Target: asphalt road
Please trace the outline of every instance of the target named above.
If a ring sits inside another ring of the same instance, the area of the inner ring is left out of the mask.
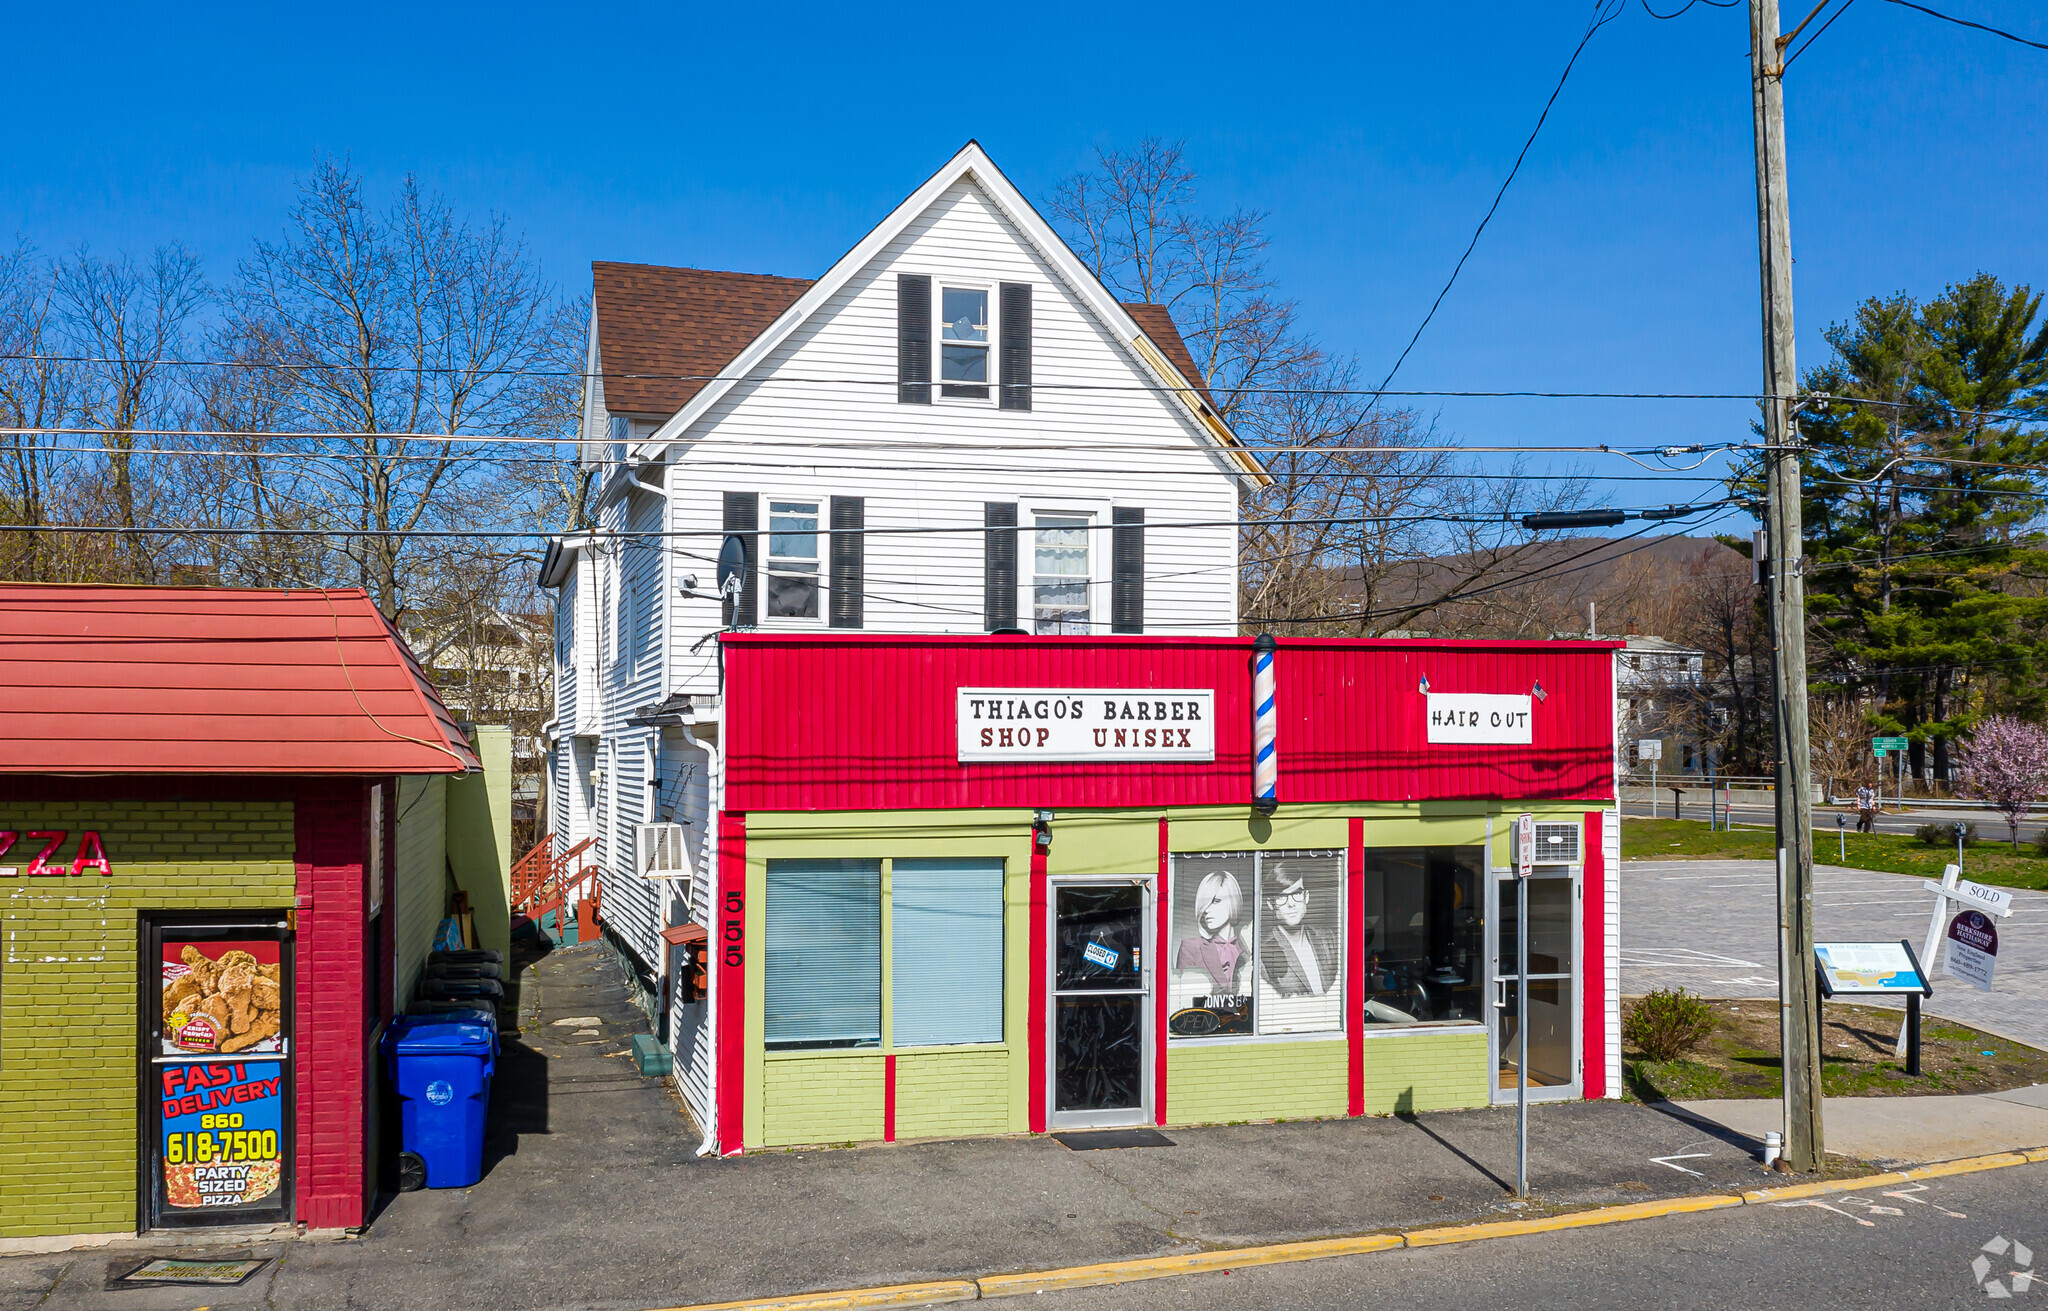
[[[1239,1311],[1247,1307],[1339,1311],[1384,1307],[1452,1310],[1569,1307],[1576,1311],[1654,1307],[1847,1309],[1981,1306],[1997,1298],[2016,1306],[2048,1302],[2048,1165],[2034,1165],[1931,1181],[1927,1184],[1479,1243],[1406,1250],[1032,1297],[1033,1311],[1127,1311],[1138,1308],[1184,1311]],[[2041,1282],[2014,1290],[2014,1273],[2039,1273]]]
[[[1879,832],[1909,834],[1925,823],[1950,824],[1959,820],[1976,825],[1978,841],[2004,840],[2010,835],[2002,815],[1985,810],[1956,810],[1927,807],[1902,811],[1882,810],[1874,821]],[[1769,826],[1775,822],[1775,811],[1769,802],[1758,803],[1739,799],[1724,811],[1739,825]],[[1815,808],[1815,834],[1829,836],[1836,830],[1835,815],[1846,814],[1849,831],[1855,831],[1856,817],[1853,809],[1826,806]],[[1647,802],[1625,802],[1621,808],[1626,816],[1645,818],[1674,818],[1672,800],[1667,792],[1654,809]],[[1705,799],[1686,801],[1679,809],[1678,818],[1704,821],[1709,813]],[[2021,842],[2037,842],[2048,821],[2034,815],[2022,821]]]
[[[1758,860],[1625,861],[1620,870],[1622,992],[1634,996],[1659,987],[1682,987],[1708,997],[1777,997],[1775,870],[1771,862]],[[1993,990],[1986,992],[1937,972],[1926,1009],[2048,1050],[2048,893],[2013,889],[2013,914],[1996,922],[1999,944]],[[1923,945],[1935,901],[1919,877],[1823,866],[1816,870],[1816,919],[1820,939],[1842,941],[1910,941],[1916,953]]]

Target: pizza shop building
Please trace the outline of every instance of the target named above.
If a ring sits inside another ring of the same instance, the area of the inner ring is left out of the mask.
[[[1271,639],[737,634],[723,638],[722,770],[707,998],[679,1012],[715,1056],[715,1139],[722,1153],[797,1144],[1387,1113],[1513,1100],[1518,1013],[1513,842],[1519,815],[1534,816],[1537,854],[1530,887],[1529,1080],[1538,1099],[1620,1095],[1611,643]]]
[[[46,1246],[161,1227],[293,1223],[317,1230],[361,1226],[376,1188],[381,1126],[377,1041],[441,912],[441,861],[413,876],[395,844],[398,787],[478,770],[477,758],[402,642],[361,591],[305,591],[0,585],[0,1121],[0,1249]]]

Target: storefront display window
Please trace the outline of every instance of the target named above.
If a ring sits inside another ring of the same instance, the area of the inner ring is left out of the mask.
[[[1483,877],[1484,847],[1371,848],[1365,852],[1363,901],[1364,1021],[1370,1027],[1447,1023],[1475,1023],[1482,1020]]]
[[[769,860],[766,873],[765,1041],[770,1049],[848,1047],[881,1042],[881,862],[875,859]]]
[[[892,862],[890,873],[893,1044],[898,1047],[997,1042],[1003,1040],[1003,860],[899,859]]]
[[[1176,1039],[1326,1032],[1341,1029],[1343,942],[1342,854],[1334,852],[1283,852],[1177,856],[1172,887],[1172,941],[1169,959],[1168,1033]]]

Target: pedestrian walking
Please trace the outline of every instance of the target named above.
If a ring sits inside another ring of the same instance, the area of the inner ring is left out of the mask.
[[[1857,831],[1861,833],[1873,833],[1875,817],[1878,802],[1875,790],[1868,783],[1857,788],[1856,801],[1858,814]]]

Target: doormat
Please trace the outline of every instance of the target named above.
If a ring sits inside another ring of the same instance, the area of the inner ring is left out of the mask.
[[[1176,1145],[1173,1140],[1153,1129],[1116,1129],[1112,1130],[1055,1133],[1050,1135],[1070,1150],[1079,1151],[1152,1147],[1168,1147]]]
[[[237,1286],[247,1281],[268,1264],[270,1258],[213,1260],[171,1257],[153,1259],[118,1277],[115,1284],[126,1285],[160,1284],[173,1285]]]

